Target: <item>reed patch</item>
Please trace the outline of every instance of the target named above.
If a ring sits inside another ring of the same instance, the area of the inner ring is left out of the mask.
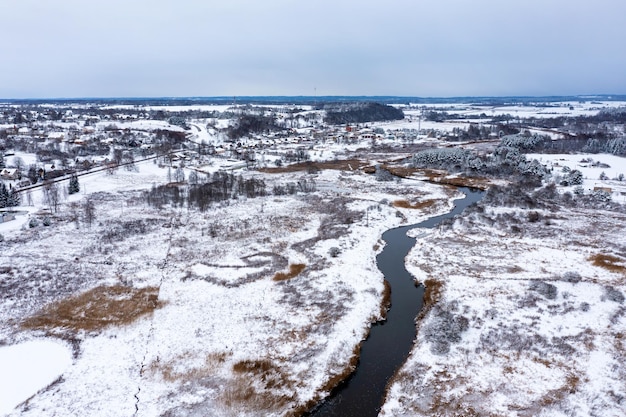
[[[84,330],[89,331],[100,330],[108,326],[115,325],[119,326],[128,324],[143,316],[151,313],[162,304],[158,300],[158,287],[135,288],[119,285],[114,286],[99,286],[81,294],[52,303],[22,322],[21,326],[26,329],[48,330],[55,329],[66,329],[74,331]]]
[[[398,208],[413,209],[426,209],[432,207],[436,204],[438,200],[434,199],[429,199],[422,201],[412,203],[406,200],[397,200],[393,202],[393,206]]]
[[[274,275],[273,280],[276,281],[282,281],[291,279],[297,276],[303,272],[306,267],[306,264],[289,264],[289,272],[278,272]]]
[[[626,273],[626,267],[624,264],[624,260],[615,256],[611,255],[601,254],[594,254],[589,259],[592,263],[595,266],[603,268],[612,272],[621,273]]]

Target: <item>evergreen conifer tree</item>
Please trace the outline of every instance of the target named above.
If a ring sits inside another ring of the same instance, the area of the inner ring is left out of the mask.
[[[70,195],[71,194],[77,193],[80,191],[80,187],[77,175],[75,174],[74,174],[70,177],[68,190]]]
[[[11,189],[11,190],[7,197],[7,207],[12,207],[19,206],[20,204],[20,195],[15,189]]]
[[[0,208],[4,208],[8,206],[9,200],[9,193],[5,184],[4,183],[0,183]]]

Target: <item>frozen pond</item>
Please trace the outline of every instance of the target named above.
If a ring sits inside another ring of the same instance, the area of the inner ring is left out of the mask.
[[[17,406],[57,379],[73,361],[69,347],[57,342],[48,340],[34,340],[14,345],[0,347],[0,416],[8,414]]]

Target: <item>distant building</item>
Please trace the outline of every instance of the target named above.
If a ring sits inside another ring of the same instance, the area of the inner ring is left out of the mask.
[[[359,138],[362,140],[370,140],[375,138],[376,136],[372,130],[368,129],[362,129],[359,133]]]
[[[16,214],[3,212],[0,217],[0,223],[2,223],[10,221],[15,220],[15,215]]]
[[[595,186],[593,189],[594,193],[596,191],[603,191],[610,194],[612,193],[612,188],[610,187]]]
[[[2,179],[9,180],[16,180],[21,178],[21,174],[19,169],[4,169],[0,172],[0,176]]]

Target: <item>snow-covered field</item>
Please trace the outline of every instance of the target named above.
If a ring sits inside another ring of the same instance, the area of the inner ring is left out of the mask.
[[[171,125],[167,121],[153,120],[135,120],[133,121],[117,121],[113,122],[109,121],[103,122],[99,122],[95,125],[97,129],[102,130],[110,126],[115,126],[116,128],[121,130],[126,129],[130,129],[144,131],[160,130],[158,129],[180,132],[186,132],[182,127]]]
[[[621,192],[626,192],[626,158],[609,154],[527,154],[527,158],[531,160],[535,159],[552,169],[555,174],[563,171],[563,169],[578,170],[582,172],[583,176],[583,182],[582,187],[587,191],[591,191],[596,187],[606,187],[611,188],[615,201],[624,202]],[[604,172],[603,180],[600,178]]]
[[[379,184],[371,175],[327,170],[314,177],[317,182],[337,184],[337,188],[306,195],[235,200],[220,204],[204,213],[186,209],[157,209],[147,206],[139,195],[153,183],[164,183],[166,171],[147,161],[135,172],[100,173],[81,178],[81,194],[72,196],[51,217],[51,226],[4,228],[0,262],[3,298],[0,302],[0,345],[55,339],[73,353],[71,365],[63,369],[57,382],[35,395],[7,415],[33,416],[50,415],[146,416],[163,415],[286,415],[317,400],[347,368],[358,344],[366,337],[370,323],[381,318],[383,279],[375,264],[381,232],[404,221],[416,222],[428,216],[424,211],[394,208],[390,203],[398,199],[437,199],[447,202],[450,197],[443,187],[407,180]],[[298,172],[276,175],[263,174],[268,183],[296,181],[304,174]],[[83,215],[83,204],[88,195],[96,205],[96,219],[90,226]],[[303,271],[291,279],[275,281],[275,273],[290,270],[290,265],[304,265]],[[329,255],[331,246],[340,249],[337,258]],[[43,200],[35,195],[34,204],[41,205]],[[30,217],[45,216],[31,210]],[[15,397],[11,405],[24,399]]]
[[[626,292],[626,240],[623,234],[626,218],[623,211],[575,208],[545,208],[536,210],[488,206],[459,219],[452,225],[418,240],[407,260],[408,268],[419,282],[426,282],[437,302],[420,322],[417,341],[409,359],[395,379],[381,414],[385,416],[481,416],[485,415],[530,416],[623,416],[626,411],[626,352],[624,342],[626,327],[624,296]]]
[[[38,339],[19,344],[0,347],[0,368],[2,372],[0,379],[0,415],[8,413],[18,405],[39,391],[45,388],[61,375],[72,364],[70,348],[53,340]]]
[[[404,114],[415,116],[419,116],[423,110],[428,111],[444,111],[451,115],[468,116],[480,116],[484,114],[487,116],[509,115],[515,117],[525,118],[532,117],[537,118],[589,116],[597,114],[599,111],[622,106],[626,106],[626,102],[612,101],[585,101],[581,102],[573,101],[564,101],[539,104],[513,105],[477,105],[462,103],[453,103],[429,104],[419,105],[420,109],[406,109]]]

